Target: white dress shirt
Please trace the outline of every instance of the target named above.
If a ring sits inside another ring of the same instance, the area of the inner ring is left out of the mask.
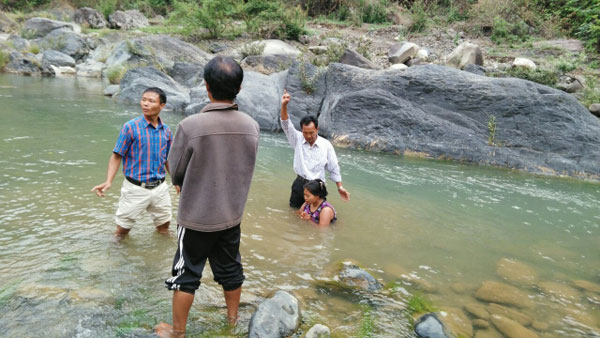
[[[325,181],[325,170],[329,171],[331,180],[335,182],[341,182],[342,180],[336,154],[334,149],[330,142],[326,139],[318,136],[316,140],[312,146],[306,141],[302,133],[295,129],[289,118],[286,120],[281,120],[282,129],[287,137],[290,144],[294,149],[294,157],[293,166],[295,173],[309,180],[313,180],[318,178]]]

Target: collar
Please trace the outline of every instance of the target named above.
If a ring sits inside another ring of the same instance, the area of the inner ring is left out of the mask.
[[[229,110],[238,110],[238,108],[237,104],[233,103],[234,104],[224,103],[208,103],[207,105],[202,108],[201,113],[212,111]]]
[[[157,129],[159,129],[163,128],[163,124],[161,119],[159,115],[158,120],[158,124],[156,127],[156,128],[152,125],[152,123],[147,120],[145,116],[146,115],[142,115],[142,118],[145,123],[146,123],[145,125],[146,129],[147,127],[151,127]]]
[[[314,143],[313,146],[320,146],[321,137],[317,135],[317,138]],[[310,147],[312,147],[306,140],[303,136],[303,144],[305,144],[309,146]]]

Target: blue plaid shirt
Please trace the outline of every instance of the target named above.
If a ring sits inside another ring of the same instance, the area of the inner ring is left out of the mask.
[[[156,128],[146,120],[144,116],[140,116],[124,124],[113,151],[123,157],[123,172],[125,176],[129,177],[142,182],[149,182],[164,178],[166,174],[165,165],[167,161],[167,157],[172,143],[172,133],[168,126],[164,125],[160,117]]]

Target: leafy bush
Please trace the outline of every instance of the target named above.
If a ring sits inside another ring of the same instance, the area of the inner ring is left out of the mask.
[[[496,42],[510,42],[525,41],[529,36],[530,27],[535,28],[541,26],[544,18],[541,14],[545,11],[538,5],[538,1],[526,0],[481,0],[472,6],[469,16],[472,17],[473,24],[480,27],[481,31],[492,33],[492,40]]]
[[[178,24],[184,26],[189,34],[202,35],[202,28],[206,29],[210,38],[218,38],[232,33],[231,29],[232,18],[238,9],[238,2],[233,0],[202,0],[197,2],[190,0],[175,0],[173,4],[174,9],[169,18],[169,24]]]
[[[119,84],[121,80],[127,71],[129,69],[125,66],[120,65],[122,66],[113,66],[107,69],[107,77],[110,83],[113,84]]]
[[[509,69],[506,73],[509,76],[523,79],[538,83],[549,86],[554,86],[558,81],[559,74],[555,71],[541,69],[531,70],[524,68],[518,67],[514,67]]]
[[[597,79],[589,77],[585,80],[587,85],[584,89],[582,93],[581,101],[584,106],[588,107],[592,104],[596,103],[600,103],[600,88],[596,86],[599,85],[596,83]]]
[[[298,40],[301,35],[305,33],[306,12],[299,7],[287,7],[282,1],[256,0],[248,0],[243,7],[243,17],[248,31],[257,37],[266,38],[278,38]]]
[[[49,0],[29,0],[25,1],[21,0],[0,0],[0,8],[5,11],[16,10],[31,10],[37,7],[52,2]]]
[[[411,16],[413,21],[410,27],[409,26],[409,31],[414,32],[421,32],[425,30],[427,26],[428,22],[428,14],[426,13],[426,9],[424,1],[420,0],[416,0],[412,5],[410,9]]]
[[[585,41],[588,47],[600,52],[600,2],[596,0],[545,0],[551,10],[562,18],[562,26],[579,38]]]
[[[501,17],[495,17],[492,29],[491,40],[497,43],[507,42],[512,43],[521,41],[525,41],[528,37],[529,26],[522,21],[516,20],[518,22],[510,23]]]

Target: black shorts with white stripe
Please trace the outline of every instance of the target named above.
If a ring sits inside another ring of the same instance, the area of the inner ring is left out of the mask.
[[[203,270],[207,259],[210,261],[210,265],[215,281],[221,285],[225,291],[231,291],[240,287],[245,279],[241,262],[241,256],[239,250],[241,230],[239,224],[225,230],[214,232],[203,232],[191,230],[178,225],[178,248],[174,258],[172,276],[164,282],[169,290],[178,290],[193,294],[199,288]]]

